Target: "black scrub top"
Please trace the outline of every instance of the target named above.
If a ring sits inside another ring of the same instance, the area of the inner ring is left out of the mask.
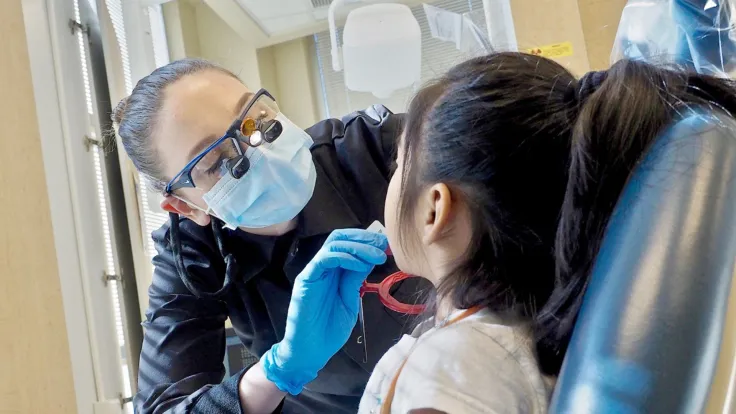
[[[201,227],[186,219],[179,220],[181,255],[186,274],[177,273],[172,247],[170,222],[152,234],[158,253],[154,260],[155,270],[149,292],[149,306],[144,324],[145,335],[140,362],[139,389],[133,402],[137,413],[242,413],[238,393],[238,383],[245,370],[224,381],[225,321],[229,317],[239,338],[252,354],[259,357],[284,336],[287,312],[294,279],[321,247],[327,236],[337,228],[366,228],[375,220],[384,221],[384,203],[402,120],[380,105],[342,118],[322,121],[306,131],[315,140],[311,150],[318,174],[314,194],[300,216],[297,230],[280,237],[255,236],[238,230],[212,229],[223,224],[214,219],[211,226]],[[285,413],[355,413],[370,373],[378,360],[412,324],[409,318],[384,308],[374,294],[363,297],[369,362],[364,363],[364,348],[358,341],[360,323],[354,330],[348,342],[299,396],[288,395],[280,409]],[[409,279],[399,286],[393,296],[408,303],[417,302],[417,283]],[[392,260],[375,269],[368,279],[376,283],[397,270]],[[231,253],[232,279],[225,282],[225,259]]]

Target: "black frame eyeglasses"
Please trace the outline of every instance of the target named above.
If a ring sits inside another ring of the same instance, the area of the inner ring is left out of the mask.
[[[258,147],[265,142],[272,143],[283,133],[283,126],[275,117],[269,117],[264,110],[259,111],[254,118],[250,112],[259,101],[263,101],[263,97],[270,99],[274,106],[267,108],[276,115],[280,112],[272,95],[266,89],[260,89],[251,98],[239,117],[234,121],[223,136],[218,139],[202,151],[195,157],[166,185],[164,193],[168,195],[177,189],[186,188],[193,188],[197,186],[192,172],[200,161],[204,159],[214,149],[224,145],[229,147],[231,157],[219,159],[216,167],[223,175],[225,170],[234,178],[238,179],[245,175],[251,166],[240,143],[250,147]]]

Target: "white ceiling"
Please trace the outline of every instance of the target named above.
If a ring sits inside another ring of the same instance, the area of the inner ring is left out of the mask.
[[[269,36],[280,35],[288,32],[295,27],[303,27],[309,25],[313,25],[318,23],[318,17],[314,14],[320,8],[324,11],[329,6],[329,1],[319,0],[237,0],[238,4],[246,11]],[[314,1],[320,7],[315,7],[312,1]]]
[[[222,20],[245,39],[249,39],[257,47],[264,47],[327,30],[327,11],[332,0],[199,0],[211,7]],[[384,2],[397,3],[403,3],[411,6],[421,3],[421,0],[345,0],[346,5],[338,10],[336,18],[339,26],[350,10],[367,4]]]

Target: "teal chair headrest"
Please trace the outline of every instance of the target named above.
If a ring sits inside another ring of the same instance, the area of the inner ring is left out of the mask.
[[[736,258],[736,121],[728,115],[693,111],[663,132],[632,174],[610,221],[598,256],[550,407],[550,413],[618,413],[701,413],[705,406],[717,363]]]

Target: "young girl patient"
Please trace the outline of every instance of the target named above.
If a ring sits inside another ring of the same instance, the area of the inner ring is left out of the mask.
[[[493,55],[460,64],[419,92],[411,102],[398,151],[396,171],[389,186],[385,209],[386,231],[397,265],[402,271],[429,279],[436,287],[435,316],[419,325],[412,336],[405,336],[378,362],[361,400],[359,412],[408,412],[414,409],[430,408],[447,413],[545,413],[551,385],[538,369],[530,318],[549,296],[554,286],[554,240],[567,180],[566,164],[575,105],[566,101],[566,92],[577,81],[553,61],[518,55]]]
[[[631,170],[661,130],[690,105],[707,105],[736,112],[733,82],[659,69],[643,63],[620,62],[607,72],[590,73],[579,81],[560,65],[541,57],[502,53],[474,59],[457,66],[420,91],[411,102],[397,159],[398,167],[389,186],[385,209],[386,231],[397,265],[402,271],[429,279],[437,288],[435,316],[420,325],[411,337],[405,336],[379,360],[360,402],[360,413],[444,412],[449,413],[546,413],[554,377],[558,374],[605,227]]]
[[[578,80],[557,63],[541,57],[512,53],[497,53],[464,62],[418,92],[410,104],[398,150],[397,168],[389,187],[385,209],[386,233],[398,267],[404,272],[429,279],[437,288],[429,319],[384,354],[372,374],[360,402],[359,413],[546,413],[554,376],[558,375],[607,222],[632,169],[660,132],[690,106],[707,105],[736,113],[733,82],[657,68],[640,62],[621,61],[606,72],[591,73]],[[357,320],[360,284],[372,266],[385,260],[386,240],[355,230],[335,233],[295,282],[284,339],[261,358],[262,371],[247,371],[244,384],[254,384],[251,403],[269,395],[268,388],[297,393],[326,362],[310,355],[333,355],[346,342]],[[242,398],[247,412],[249,398]]]

